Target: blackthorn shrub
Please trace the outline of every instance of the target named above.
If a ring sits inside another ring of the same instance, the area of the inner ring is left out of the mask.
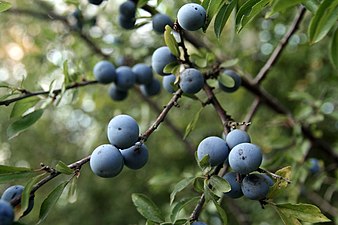
[[[103,60],[95,64],[94,68],[93,69],[93,73],[96,79],[99,83],[107,84],[108,83],[114,82],[116,78],[116,73],[114,65],[108,61]]]
[[[265,177],[261,174],[250,174],[244,178],[241,184],[241,188],[244,196],[252,200],[262,200],[265,198],[269,191],[269,183]]]
[[[231,190],[229,192],[225,192],[224,194],[229,197],[234,198],[238,198],[244,195],[242,193],[240,181],[237,180],[237,173],[235,172],[227,172],[223,177],[230,185],[231,186]]]
[[[7,188],[3,193],[1,197],[1,199],[6,201],[9,202],[16,198],[16,197],[21,196],[21,195],[24,190],[24,186],[20,185],[15,185]],[[25,211],[23,215],[26,215],[33,209],[34,205],[34,199],[32,198],[30,198],[28,207]]]
[[[168,75],[170,75],[170,73],[164,73],[163,70],[167,64],[168,64],[177,60],[175,56],[171,53],[170,49],[166,46],[163,46],[158,48],[153,52],[152,57],[152,67],[154,71],[158,74],[163,76]]]
[[[138,139],[139,135],[139,127],[137,123],[134,118],[130,117],[132,116],[121,114],[123,115],[118,115],[112,118],[108,124],[107,135],[110,143],[120,149],[125,149],[130,147],[135,144]]]
[[[157,14],[155,14],[152,18],[152,22],[153,30],[157,32],[158,33],[164,33],[165,29],[165,26],[168,25],[171,27],[173,27],[173,23],[171,19],[168,15],[159,13]]]
[[[108,93],[112,100],[117,101],[121,101],[127,98],[128,96],[128,90],[124,90],[120,89],[116,86],[117,85],[113,83],[109,88]]]
[[[241,174],[248,174],[258,169],[261,164],[262,160],[262,153],[260,148],[256,145],[249,143],[242,143],[237,145],[230,151],[228,159],[230,167],[236,172],[240,173]]]
[[[230,149],[231,149],[237,145],[241,143],[250,143],[251,141],[250,137],[247,132],[244,131],[239,129],[235,129],[228,133],[225,139]]]
[[[12,225],[12,224],[14,220],[14,211],[10,203],[2,199],[0,199],[0,224],[3,225]]]
[[[148,97],[156,95],[160,93],[161,89],[161,85],[159,80],[155,79],[154,78],[150,84],[142,85],[140,85],[140,90],[143,95]]]
[[[200,71],[194,68],[187,68],[189,69],[185,69],[180,75],[180,80],[179,85],[183,92],[184,93],[190,94],[194,94],[198,92],[203,88],[204,84],[204,80],[203,76]]]
[[[183,5],[179,10],[177,14],[177,19],[179,24],[184,30],[193,31],[197,30],[203,27],[206,21],[206,11],[201,5],[194,3],[190,3]]]
[[[227,158],[229,153],[229,149],[226,143],[222,138],[214,136],[210,136],[202,140],[199,144],[197,150],[197,156],[200,161],[207,155],[209,155],[209,162],[211,166],[216,166],[223,163]]]
[[[129,148],[120,150],[123,157],[125,166],[129,167],[128,168],[136,170],[141,168],[144,167],[148,160],[148,149],[145,144],[141,144],[140,146],[137,144]]]
[[[108,144],[104,144],[99,146],[95,149],[91,155],[90,162],[90,167],[94,174],[101,177],[106,178],[114,177],[118,175],[122,170],[124,165],[124,163],[122,155],[119,150],[119,149],[112,145]]]

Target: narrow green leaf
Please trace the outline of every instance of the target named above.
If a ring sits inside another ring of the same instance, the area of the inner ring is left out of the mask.
[[[178,44],[175,39],[173,35],[172,34],[172,28],[168,25],[166,25],[165,28],[164,36],[164,40],[167,46],[170,50],[173,55],[177,57],[180,57],[180,53]]]
[[[209,180],[209,184],[212,185],[212,186],[216,191],[221,192],[227,192],[231,190],[231,188],[229,184],[226,180],[221,177],[217,175],[212,175]]]
[[[140,8],[145,5],[147,4],[148,0],[139,0],[137,3],[137,7]]]
[[[204,186],[204,193],[206,201],[218,201],[220,197],[216,195],[213,191],[209,186],[208,182],[205,179]]]
[[[217,38],[219,38],[222,32],[231,13],[237,4],[237,0],[233,0],[228,4],[223,4],[216,16],[214,23],[214,31],[216,35]]]
[[[236,16],[236,29],[238,33],[240,32],[245,25],[253,20],[255,16],[256,16],[261,12],[262,12],[265,7],[269,4],[270,0],[249,0],[245,2],[239,9]]]
[[[227,225],[227,215],[225,211],[220,205],[217,201],[213,201],[213,202],[216,207],[217,211],[219,215],[223,225]]]
[[[175,74],[177,70],[179,70],[180,65],[177,61],[173,61],[175,62],[172,62],[166,65],[163,70],[164,73],[168,73]]]
[[[175,204],[171,211],[170,218],[170,219],[174,224],[177,219],[178,215],[181,210],[190,204],[193,205],[197,203],[199,201],[200,197],[196,196],[198,197],[187,198],[180,201]]]
[[[312,44],[316,43],[326,36],[326,35],[329,31],[336,23],[338,19],[338,1],[336,0],[324,0],[320,5],[314,16],[312,18],[308,29],[308,33],[310,41],[311,45]]]
[[[73,171],[72,169],[68,167],[68,165],[61,161],[59,161],[56,166],[56,170],[61,173],[69,175],[74,173],[74,169]]]
[[[279,210],[279,208],[274,205],[272,205],[275,210],[278,214],[285,225],[302,225],[299,221],[299,220],[293,217],[290,217],[290,216],[283,213],[283,211]]]
[[[331,62],[337,70],[338,68],[338,26],[337,26],[332,38],[331,42],[330,43],[330,58]]]
[[[189,225],[190,223],[188,219],[180,219],[176,221],[175,221],[174,225]]]
[[[272,2],[271,11],[265,16],[268,17],[269,17],[273,15],[278,12],[283,12],[287,9],[295,6],[306,1],[307,0],[272,0]]]
[[[36,105],[36,104],[39,100],[39,98],[37,97],[31,97],[33,98],[28,98],[17,101],[14,105],[10,115],[10,118],[18,118],[22,116],[22,114],[26,112],[27,110]]]
[[[209,3],[208,4],[206,8],[205,6],[207,16],[206,21],[203,27],[203,31],[206,31],[210,23],[213,18],[217,13],[218,12],[225,2],[224,0],[211,0],[207,2]],[[207,4],[205,3],[206,4],[202,4],[202,6]]]
[[[185,130],[185,133],[183,139],[184,141],[188,136],[195,128],[199,119],[201,113],[204,108],[205,107],[201,107],[199,111],[196,112],[192,120],[187,126]]]
[[[27,182],[22,193],[21,202],[21,207],[19,212],[16,216],[19,218],[22,217],[22,216],[28,207],[31,196],[30,194],[34,184],[43,176],[46,174],[40,174],[40,175],[33,177]]]
[[[4,1],[0,1],[0,12],[3,12],[11,8],[12,6],[12,4],[8,2]]]
[[[195,178],[193,177],[188,177],[186,178],[185,178],[179,182],[175,185],[174,189],[170,195],[170,204],[171,206],[173,202],[177,193],[181,191],[191,184],[193,183],[191,182],[193,182]]]
[[[153,222],[160,223],[164,222],[164,218],[159,208],[158,207],[150,198],[143,194],[133,193],[132,196],[132,200],[138,212],[148,220],[152,221]]]
[[[196,157],[199,167],[203,170],[204,170],[209,167],[210,167],[210,163],[209,160],[210,158],[208,154],[207,154],[200,160],[199,161],[197,157]]]
[[[205,178],[203,177],[196,177],[193,184],[195,191],[197,191],[199,193],[203,193],[204,189],[204,182]]]
[[[7,135],[9,139],[13,138],[18,135],[23,131],[32,125],[40,119],[43,113],[43,111],[44,110],[40,109],[28,114],[21,118],[15,121],[11,124],[10,125],[7,130]]]
[[[228,60],[224,62],[220,65],[220,67],[224,67],[225,68],[235,66],[237,63],[238,65],[239,59],[237,58],[229,60]]]
[[[212,0],[203,0],[201,4],[201,6],[205,9],[207,9],[208,8],[211,1]]]
[[[70,84],[71,80],[69,73],[68,59],[67,61],[66,59],[63,63],[63,68],[64,80],[64,84],[66,85]]]
[[[319,7],[320,4],[318,0],[306,0],[301,4],[303,4],[305,8],[311,12],[312,14],[316,14],[315,13]]]
[[[77,176],[74,176],[71,180],[70,185],[68,187],[68,200],[71,204],[72,203],[76,202],[77,198],[77,183],[78,179]]]
[[[326,222],[330,222],[331,220],[321,213],[320,209],[314,205],[301,203],[297,204],[285,203],[281,203],[283,204],[276,204],[276,207],[286,215],[292,217],[296,218],[302,221],[312,223]]]
[[[0,165],[0,184],[21,179],[28,179],[34,176],[36,176],[36,172],[33,170],[29,168],[17,167],[8,166]]]
[[[39,220],[37,224],[39,224],[44,221],[55,204],[56,204],[60,197],[63,191],[64,190],[68,183],[68,181],[65,181],[57,186],[47,197],[43,202],[40,209]]]

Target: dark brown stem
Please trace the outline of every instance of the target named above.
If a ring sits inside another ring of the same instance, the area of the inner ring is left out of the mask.
[[[244,121],[247,122],[243,125],[242,129],[246,131],[247,131],[249,127],[247,123],[251,122],[251,121],[256,113],[260,105],[260,98],[258,97],[257,96],[251,105],[249,110],[246,116],[245,117]]]
[[[141,141],[146,141],[149,136],[157,129],[159,125],[163,122],[171,108],[176,105],[178,100],[181,96],[183,92],[182,91],[181,89],[178,89],[173,96],[169,102],[164,108],[156,119],[154,123],[141,135]]]
[[[0,106],[2,105],[7,106],[17,101],[19,101],[23,99],[35,96],[40,96],[53,94],[49,97],[55,97],[61,93],[63,89],[57,89],[51,92],[53,93],[50,93],[50,91],[40,91],[34,92],[26,91],[25,94],[18,97],[13,98],[2,101],[0,101]],[[93,81],[74,82],[76,83],[66,86],[65,90],[75,89],[81,87],[99,83],[95,80],[91,80]]]

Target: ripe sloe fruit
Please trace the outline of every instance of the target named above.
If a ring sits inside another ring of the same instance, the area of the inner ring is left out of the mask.
[[[3,193],[1,197],[1,199],[6,201],[9,202],[16,198],[16,197],[21,195],[24,190],[24,186],[20,185],[15,185],[7,188]],[[34,205],[34,199],[32,198],[30,198],[28,207],[25,211],[23,215],[26,215],[33,209]]]
[[[241,188],[244,196],[252,200],[261,200],[265,198],[269,191],[269,186],[268,182],[265,177],[260,174],[250,174],[244,178],[241,185]]]
[[[126,1],[119,6],[119,11],[120,15],[122,15],[127,18],[134,18],[136,13],[136,5],[133,1],[127,0],[129,1]]]
[[[122,155],[119,150],[119,149],[112,145],[108,144],[104,144],[99,146],[98,146],[93,152],[90,159],[90,167],[94,174],[101,177],[106,178],[117,176],[122,170],[124,165],[124,163]]]
[[[169,92],[170,93],[174,93],[175,91],[173,85],[174,87],[174,83],[176,79],[176,76],[172,74],[169,75],[165,76],[164,76],[162,80],[162,84],[163,88]]]
[[[190,225],[208,225],[206,223],[199,221],[195,221]]]
[[[133,16],[133,18],[130,18],[120,14],[118,17],[118,22],[119,26],[125,29],[130,30],[134,28],[135,26],[136,20]]]
[[[89,0],[89,3],[96,5],[100,5],[103,1],[104,0]]]
[[[138,139],[139,133],[139,127],[136,121],[131,116],[122,114],[116,116],[111,119],[108,125],[107,134],[110,143],[120,149],[125,149],[130,147],[135,144]]]
[[[164,33],[165,29],[165,26],[168,25],[171,27],[173,27],[173,23],[170,17],[165,14],[157,13],[159,14],[154,15],[152,19],[152,22],[153,30],[159,33]]]
[[[117,87],[115,84],[112,84],[109,89],[108,93],[112,100],[117,101],[121,101],[127,98],[128,96],[128,90],[122,90],[118,88]]]
[[[131,68],[127,66],[121,66],[116,69],[116,80],[115,82],[117,87],[122,90],[126,90],[125,91],[131,88],[135,84],[136,80],[136,76],[133,72]]]
[[[147,163],[148,159],[148,150],[145,144],[142,144],[142,145],[138,147],[139,146],[135,145],[131,147],[126,149],[120,150],[122,155],[124,159],[124,164],[129,168],[136,170],[142,168]]]
[[[153,52],[152,57],[152,67],[155,72],[162,76],[169,75],[169,73],[164,73],[163,70],[167,64],[168,64],[177,60],[175,56],[171,53],[170,49],[166,46],[163,46],[158,48]]]
[[[140,85],[140,89],[141,93],[145,96],[153,96],[159,94],[161,90],[161,86],[160,82],[156,79],[153,79],[151,83],[146,85]]]
[[[320,171],[320,167],[318,159],[314,158],[310,158],[309,160],[310,164],[310,168],[309,169],[312,174],[318,173]]]
[[[228,159],[230,166],[234,171],[239,173],[242,174],[247,174],[259,168],[260,165],[262,161],[262,153],[259,147],[256,145],[249,143],[242,143],[237,145],[230,151]]]
[[[242,196],[243,196],[242,190],[241,189],[241,185],[237,180],[237,173],[235,172],[228,172],[222,177],[230,184],[231,190],[229,192],[223,193],[227,196],[233,198],[238,198]]]
[[[136,75],[136,83],[141,84],[150,84],[153,80],[153,72],[150,66],[147,65],[142,63],[141,63],[134,65],[132,68],[133,73]]]
[[[10,203],[2,199],[0,199],[0,224],[3,225],[11,225],[13,223],[14,219],[14,211]]]
[[[231,149],[235,146],[241,143],[250,143],[251,141],[250,137],[247,132],[244,131],[239,129],[235,129],[233,130],[227,134],[226,139],[225,139],[230,149]]]
[[[220,89],[224,91],[225,92],[231,93],[236,91],[241,85],[241,78],[235,71],[231,70],[225,70],[222,75],[223,75],[231,77],[232,80],[233,78],[234,83],[232,87],[229,87],[224,84],[220,81],[218,82],[219,84]]]
[[[95,64],[95,65],[93,69],[93,73],[96,79],[99,83],[107,84],[108,83],[114,82],[116,78],[116,74],[114,65],[108,61],[103,60]]]
[[[177,14],[177,19],[179,24],[184,30],[193,31],[197,30],[203,27],[205,23],[206,19],[206,11],[201,5],[194,3],[189,3],[184,5],[179,9],[179,10]]]
[[[185,69],[180,75],[180,80],[179,85],[183,92],[189,94],[194,94],[198,92],[203,88],[204,84],[204,80],[203,76],[199,70],[192,68],[187,68],[189,69]]]
[[[197,156],[200,162],[202,160],[205,155],[209,155],[209,162],[211,166],[216,166],[223,163],[227,159],[229,152],[229,151],[228,147],[226,143],[222,138],[214,136],[210,136],[202,140],[199,144],[197,150]]]

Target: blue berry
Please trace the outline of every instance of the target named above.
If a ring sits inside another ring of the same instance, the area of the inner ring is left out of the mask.
[[[198,146],[197,151],[197,156],[200,161],[207,155],[209,155],[209,162],[211,166],[216,166],[223,163],[227,159],[229,152],[228,146],[224,140],[218,137],[214,136],[210,136],[202,140]]]
[[[159,33],[164,33],[165,29],[165,26],[168,25],[171,27],[173,27],[173,23],[169,16],[168,16],[164,14],[159,13],[155,15],[154,15],[152,19],[152,22],[153,30]]]
[[[95,65],[93,69],[93,73],[96,79],[99,83],[107,84],[108,83],[114,82],[116,78],[116,74],[114,65],[108,61],[103,60],[95,64]]]
[[[127,98],[128,96],[128,90],[122,90],[118,88],[117,87],[115,84],[112,84],[109,89],[109,96],[110,96],[112,100],[117,101],[121,101]]]
[[[136,76],[133,72],[131,68],[127,66],[121,66],[116,69],[116,82],[115,80],[116,85],[120,90],[124,90],[125,91],[131,88],[135,84],[136,80]]]
[[[233,198],[238,198],[242,196],[243,196],[242,190],[241,189],[241,185],[237,180],[237,173],[235,172],[228,172],[222,177],[230,184],[231,190],[229,192],[223,193],[227,196]]]
[[[0,199],[0,224],[3,225],[11,225],[13,223],[14,219],[14,212],[13,208],[10,203],[2,199]]]
[[[153,96],[159,94],[161,90],[161,86],[160,82],[156,79],[153,79],[151,83],[146,85],[141,85],[140,88],[141,93],[145,96]]]
[[[142,146],[135,145],[131,147],[126,149],[120,150],[122,155],[124,159],[124,163],[128,168],[136,170],[141,168],[144,167],[148,160],[148,150],[145,144],[140,145]]]
[[[15,185],[7,188],[4,192],[1,197],[1,199],[6,201],[9,202],[18,197],[19,196],[21,196],[23,191],[24,191],[24,186],[20,185]],[[34,199],[32,198],[30,198],[28,207],[25,211],[23,215],[26,215],[33,209],[34,205]]]
[[[163,88],[169,92],[169,93],[173,93],[175,92],[174,87],[174,83],[176,79],[176,76],[172,74],[166,76],[164,76],[162,80],[162,84]]]
[[[180,75],[180,80],[179,85],[183,92],[184,93],[190,94],[194,94],[198,92],[203,88],[204,84],[204,80],[203,76],[199,70],[192,68],[187,68],[189,69],[185,69]]]
[[[184,30],[193,31],[197,30],[203,27],[206,21],[206,11],[201,5],[194,3],[190,3],[183,5],[179,10],[177,14],[177,19],[179,24]]]
[[[237,129],[235,129],[228,133],[225,139],[230,149],[231,149],[237,145],[241,143],[250,143],[251,141],[250,137],[247,132]]]
[[[244,178],[241,185],[241,188],[244,196],[252,200],[261,200],[265,199],[269,191],[269,185],[265,177],[260,174],[250,174]]]
[[[168,64],[177,60],[175,56],[171,53],[170,49],[166,46],[164,46],[155,50],[152,55],[152,67],[155,72],[162,76],[169,75],[168,73],[164,73],[163,70],[167,64]]]
[[[150,66],[147,65],[142,63],[141,63],[134,65],[132,68],[132,70],[136,76],[136,83],[141,84],[150,84],[153,80],[153,72]]]

